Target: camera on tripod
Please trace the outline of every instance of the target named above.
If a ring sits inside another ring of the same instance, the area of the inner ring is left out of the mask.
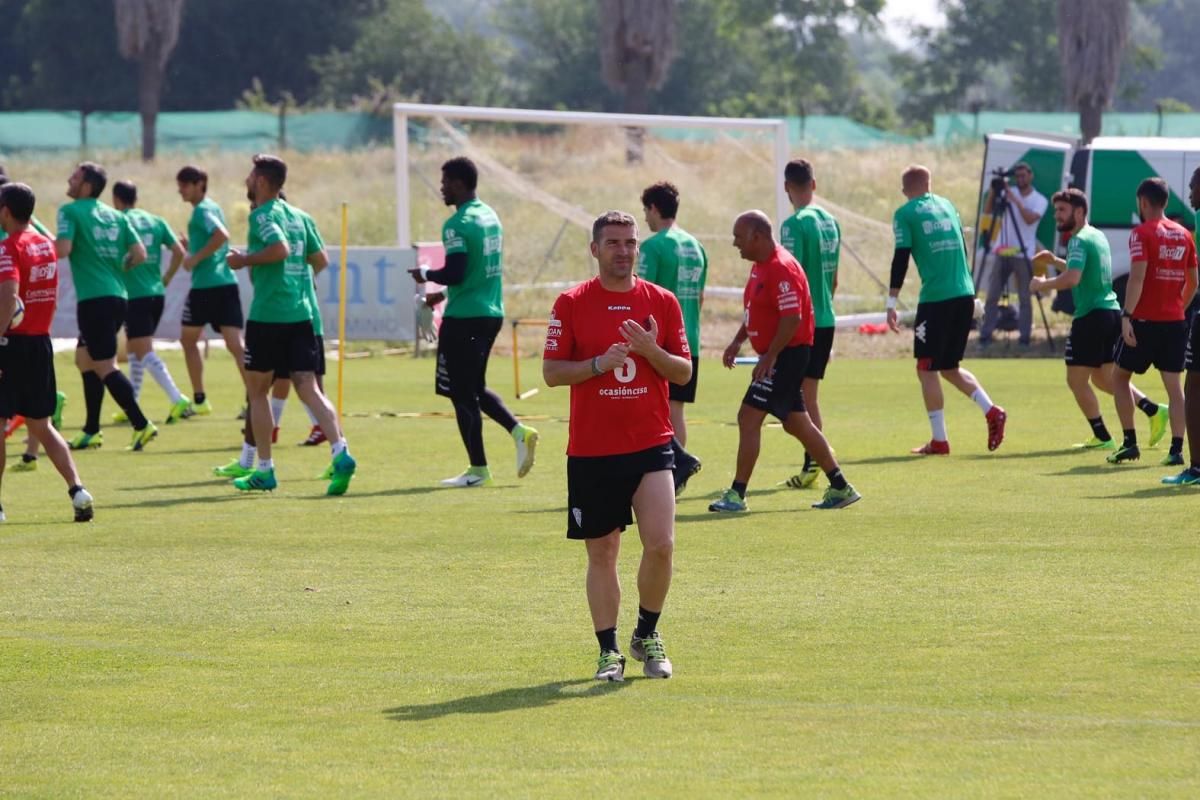
[[[992,172],[993,177],[990,184],[990,187],[994,198],[1003,196],[1008,187],[1007,178],[1014,176],[1016,171],[1002,167],[997,167]]]

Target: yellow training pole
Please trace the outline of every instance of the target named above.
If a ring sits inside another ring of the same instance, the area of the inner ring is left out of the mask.
[[[348,247],[348,204],[344,202],[341,205],[341,241],[339,279],[339,316],[338,328],[339,348],[338,371],[337,406],[339,428],[342,424],[344,392],[344,365],[346,358],[346,302]]]

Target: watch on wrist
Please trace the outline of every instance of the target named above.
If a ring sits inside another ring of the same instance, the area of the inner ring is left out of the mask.
[[[1130,311],[1122,309],[1121,314],[1122,318],[1131,319],[1132,315]]]

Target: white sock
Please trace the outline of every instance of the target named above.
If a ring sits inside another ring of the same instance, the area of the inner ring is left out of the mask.
[[[348,450],[348,445],[344,437],[331,444],[331,452],[333,457],[336,458],[339,454]]]
[[[273,459],[264,459],[260,457],[258,464],[258,469],[261,471],[268,471],[273,469]]]
[[[940,409],[935,411],[929,411],[928,415],[931,426],[933,440],[938,441],[946,441],[948,440],[944,415],[944,409]]]
[[[987,414],[993,406],[993,404],[989,397],[981,386],[971,395],[971,399],[980,407],[984,414]]]
[[[319,422],[316,416],[310,407],[302,402],[302,406],[303,406],[310,421],[313,427],[319,427]]]
[[[130,380],[133,386],[135,400],[140,397],[141,386],[143,381],[144,367],[145,363],[135,354],[131,352],[127,354],[130,373]]]
[[[174,382],[166,365],[155,352],[150,352],[140,362],[150,373],[167,395],[172,404],[176,403],[182,398],[182,394]]]
[[[271,395],[270,402],[275,427],[280,427],[283,414],[286,404],[287,398],[278,398]]]
[[[239,465],[246,469],[253,468],[255,462],[257,447],[243,442],[241,455],[239,459]]]

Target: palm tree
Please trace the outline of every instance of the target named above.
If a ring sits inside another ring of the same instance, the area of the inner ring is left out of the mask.
[[[1129,29],[1130,0],[1058,0],[1057,23],[1066,102],[1079,110],[1081,131],[1085,144],[1101,133],[1102,113],[1113,97]]]
[[[671,62],[675,59],[675,35],[678,0],[599,0],[599,28],[602,76],[606,84],[623,95],[623,112],[645,114],[648,109],[648,91],[660,88],[665,83]],[[644,128],[627,128],[627,163],[639,163],[642,159],[642,142]]]
[[[114,0],[119,49],[122,57],[139,63],[139,110],[142,121],[142,158],[147,161],[153,160],[156,147],[156,122],[167,64],[177,42],[183,13],[184,0]]]

